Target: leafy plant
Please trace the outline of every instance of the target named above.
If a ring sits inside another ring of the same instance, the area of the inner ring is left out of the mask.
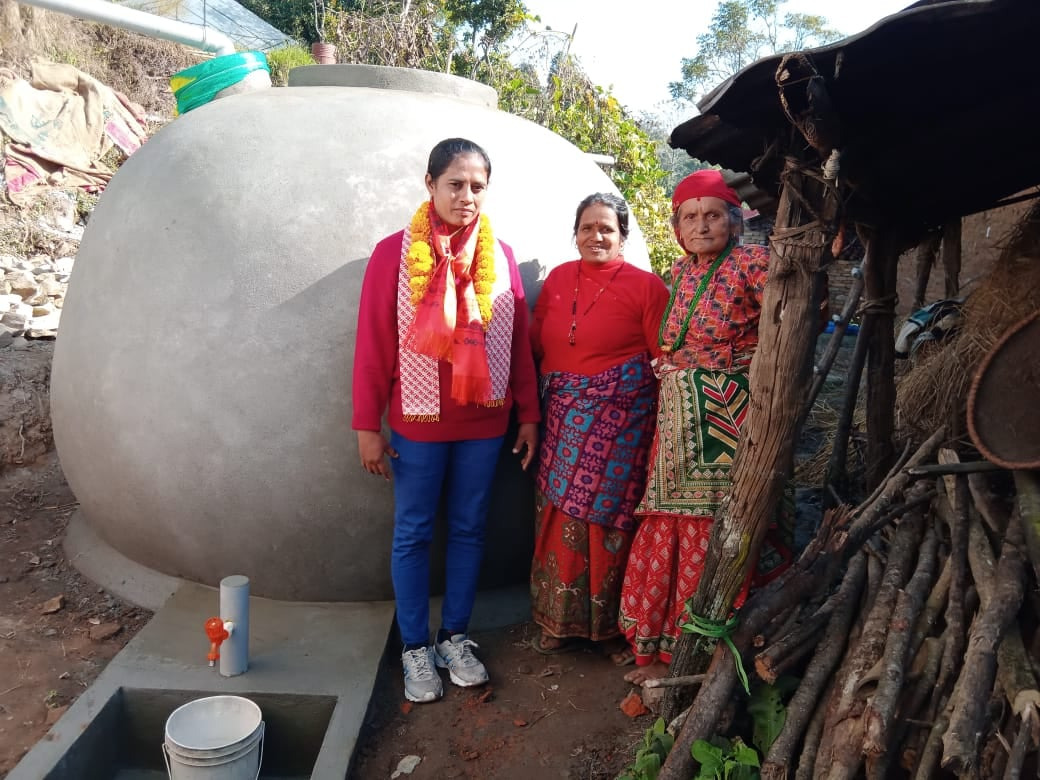
[[[271,81],[274,86],[287,86],[289,71],[296,67],[314,64],[314,60],[309,51],[302,46],[291,44],[276,48],[266,53],[267,59],[271,74]]]
[[[656,780],[663,764],[674,743],[674,737],[667,731],[665,721],[659,718],[645,734],[641,745],[637,750],[634,763],[620,774],[616,780]]]
[[[754,780],[759,777],[760,759],[755,749],[745,744],[738,736],[731,741],[724,738],[716,738],[711,741],[696,740],[691,747],[691,754],[701,767],[693,780]]]
[[[786,722],[786,708],[783,700],[798,687],[798,679],[791,677],[781,677],[773,684],[764,684],[756,687],[746,708],[753,721],[753,742],[763,755],[767,753]]]

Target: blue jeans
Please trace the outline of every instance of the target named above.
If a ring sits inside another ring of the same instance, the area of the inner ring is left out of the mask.
[[[430,642],[429,621],[430,546],[441,497],[445,497],[445,512],[448,529],[445,566],[446,582],[441,625],[453,633],[465,633],[472,611],[482,556],[492,483],[504,437],[447,442],[415,442],[392,431],[391,444],[400,456],[391,460],[394,479],[394,529],[391,562],[391,572],[395,594],[398,625],[404,645],[426,645]]]

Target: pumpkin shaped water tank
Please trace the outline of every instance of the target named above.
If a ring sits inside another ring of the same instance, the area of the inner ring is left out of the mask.
[[[546,270],[577,255],[571,240],[574,208],[591,191],[617,191],[600,168],[577,148],[540,126],[496,109],[494,90],[464,79],[419,71],[333,64],[294,70],[290,86],[228,97],[197,108],[161,129],[115,175],[89,222],[69,286],[53,367],[52,410],[57,451],[85,520],[100,539],[139,564],[212,586],[229,573],[247,574],[255,595],[292,600],[390,600],[391,485],[362,471],[351,426],[351,370],[359,291],[369,253],[379,239],[402,228],[426,194],[423,179],[428,151],[443,137],[464,136],[484,146],[493,162],[486,210],[499,236],[514,247],[531,304]],[[527,577],[533,533],[533,487],[510,452],[508,436],[497,474],[484,563],[484,587],[522,581]],[[636,225],[626,247],[629,260],[648,268],[646,250]]]

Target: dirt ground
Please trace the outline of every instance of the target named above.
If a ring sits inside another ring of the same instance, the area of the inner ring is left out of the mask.
[[[418,756],[421,760],[410,776],[416,780],[440,778],[495,778],[499,780],[526,780],[533,777],[578,780],[605,780],[615,777],[634,757],[636,746],[655,718],[648,714],[630,717],[620,710],[620,704],[635,687],[623,680],[624,673],[633,667],[619,668],[591,645],[570,653],[544,656],[528,645],[538,628],[529,622],[493,632],[475,633],[470,637],[480,645],[478,655],[488,667],[492,682],[481,688],[463,689],[451,685],[444,673],[445,697],[434,704],[412,705],[405,700],[399,660],[390,651],[381,667],[376,690],[356,754],[351,780],[388,779],[406,756]]]
[[[96,677],[108,662],[149,619],[150,613],[112,597],[80,575],[64,557],[61,542],[69,516],[77,507],[53,451],[30,467],[8,469],[0,477],[0,777],[4,777]]]

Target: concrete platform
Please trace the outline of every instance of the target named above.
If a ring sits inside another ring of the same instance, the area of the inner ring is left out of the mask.
[[[205,619],[218,613],[218,591],[186,582],[181,584],[142,631],[114,658],[90,688],[83,693],[40,743],[33,747],[8,776],[8,780],[39,780],[43,778],[75,777],[64,758],[79,737],[126,692],[162,700],[162,691],[252,695],[274,701],[279,697],[335,697],[335,703],[310,776],[321,780],[345,777],[373,690],[379,665],[393,626],[394,603],[299,603],[253,598],[250,602],[250,670],[245,674],[227,679],[207,664],[208,641],[202,628]],[[479,594],[471,628],[485,631],[527,619],[530,612],[526,585]],[[158,758],[163,735],[160,725],[152,738]],[[105,734],[115,748],[124,734]],[[434,622],[439,612],[439,603],[431,606]],[[170,698],[165,713],[172,711],[177,702]]]

